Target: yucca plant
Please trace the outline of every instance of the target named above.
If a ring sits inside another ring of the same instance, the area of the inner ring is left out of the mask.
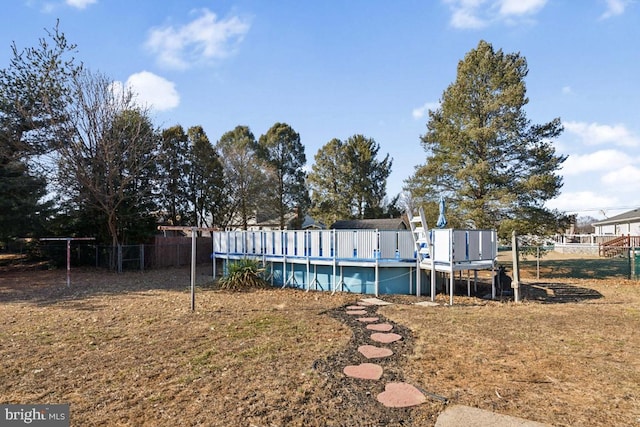
[[[263,277],[265,269],[259,261],[245,258],[231,263],[229,264],[227,274],[219,280],[220,288],[228,290],[238,290],[260,288],[267,287],[269,284]]]

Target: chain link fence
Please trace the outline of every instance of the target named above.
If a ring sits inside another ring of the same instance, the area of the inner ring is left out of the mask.
[[[127,271],[141,271],[162,268],[187,266],[191,264],[192,243],[191,238],[168,238],[166,239],[157,239],[155,244],[123,245],[116,246],[91,244],[82,242],[72,242],[69,254],[69,262],[72,267],[89,267],[104,268],[120,272]],[[37,256],[48,261],[52,267],[61,268],[67,264],[67,243],[63,241],[52,241],[48,242],[40,242],[34,250]],[[196,245],[196,264],[211,263],[212,243],[211,238],[197,238]]]
[[[560,278],[595,279],[627,279],[636,280],[640,279],[640,248],[627,248],[620,254],[610,257],[603,257],[596,254],[574,252],[570,253],[556,252],[552,246],[519,246],[519,254],[521,278],[525,279],[546,280]],[[498,264],[504,266],[511,272],[514,258],[510,247],[500,248],[498,255]]]
[[[549,280],[557,278],[600,279],[640,279],[640,248],[628,248],[622,253],[612,257],[602,257],[592,253],[564,253],[554,250],[553,246],[520,246],[520,262],[521,278],[528,280]],[[192,243],[190,237],[159,237],[154,244],[124,245],[114,247],[84,242],[71,242],[70,261],[72,267],[89,267],[102,268],[120,272],[127,271],[141,271],[171,267],[183,267],[191,265],[191,251]],[[36,250],[37,256],[48,261],[53,268],[63,268],[67,262],[66,241],[57,242],[39,242]],[[200,266],[207,265],[211,266],[212,240],[207,237],[199,237],[196,243],[196,263]],[[500,247],[498,254],[498,264],[504,266],[512,274],[513,258],[510,247]]]

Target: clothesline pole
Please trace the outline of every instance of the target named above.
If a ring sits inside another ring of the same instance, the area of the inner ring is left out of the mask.
[[[79,241],[96,240],[92,237],[64,237],[62,238],[41,238],[40,241],[66,241],[66,268],[67,272],[66,277],[66,283],[68,288],[70,286],[71,266],[70,260],[71,256],[71,241],[75,241],[75,240]]]

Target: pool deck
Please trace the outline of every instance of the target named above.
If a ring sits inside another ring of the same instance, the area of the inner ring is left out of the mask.
[[[339,290],[379,295],[381,293],[428,294],[435,298],[437,273],[449,274],[449,282],[444,285],[450,296],[450,303],[453,304],[454,274],[466,271],[469,295],[472,271],[474,284],[477,284],[477,270],[493,270],[497,259],[497,236],[495,230],[432,229],[428,233],[430,243],[425,245],[416,241],[413,231],[405,230],[279,230],[219,231],[212,233],[213,247],[212,258],[226,262],[247,258],[259,260],[270,266],[271,271],[276,273],[280,286],[303,283],[306,290],[319,283],[318,275],[323,276],[324,282],[315,289],[335,292]],[[403,283],[393,283],[388,269],[403,269],[394,276],[403,277]],[[422,281],[428,278],[431,286],[423,286]],[[495,297],[495,287],[491,293]],[[369,277],[365,281],[363,275]]]

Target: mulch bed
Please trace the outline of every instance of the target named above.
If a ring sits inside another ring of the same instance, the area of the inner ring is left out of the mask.
[[[352,335],[348,345],[342,350],[334,354],[316,360],[313,364],[314,370],[326,380],[325,386],[330,392],[332,400],[337,402],[338,408],[343,408],[347,418],[341,420],[341,425],[376,426],[393,426],[412,425],[414,408],[387,408],[376,400],[376,396],[384,391],[386,383],[406,381],[401,367],[412,350],[414,339],[410,329],[390,321],[377,313],[379,307],[374,305],[365,307],[368,313],[366,317],[379,317],[379,323],[391,323],[394,327],[392,332],[402,335],[403,339],[389,344],[375,343],[369,338],[374,331],[366,330],[366,324],[357,320],[360,316],[347,314],[346,305],[323,313],[340,321],[351,329]],[[375,363],[383,367],[383,376],[377,381],[347,377],[343,372],[344,366],[361,364],[366,362]],[[357,351],[358,347],[367,344],[390,348],[395,353],[388,357],[372,360],[367,359]]]

